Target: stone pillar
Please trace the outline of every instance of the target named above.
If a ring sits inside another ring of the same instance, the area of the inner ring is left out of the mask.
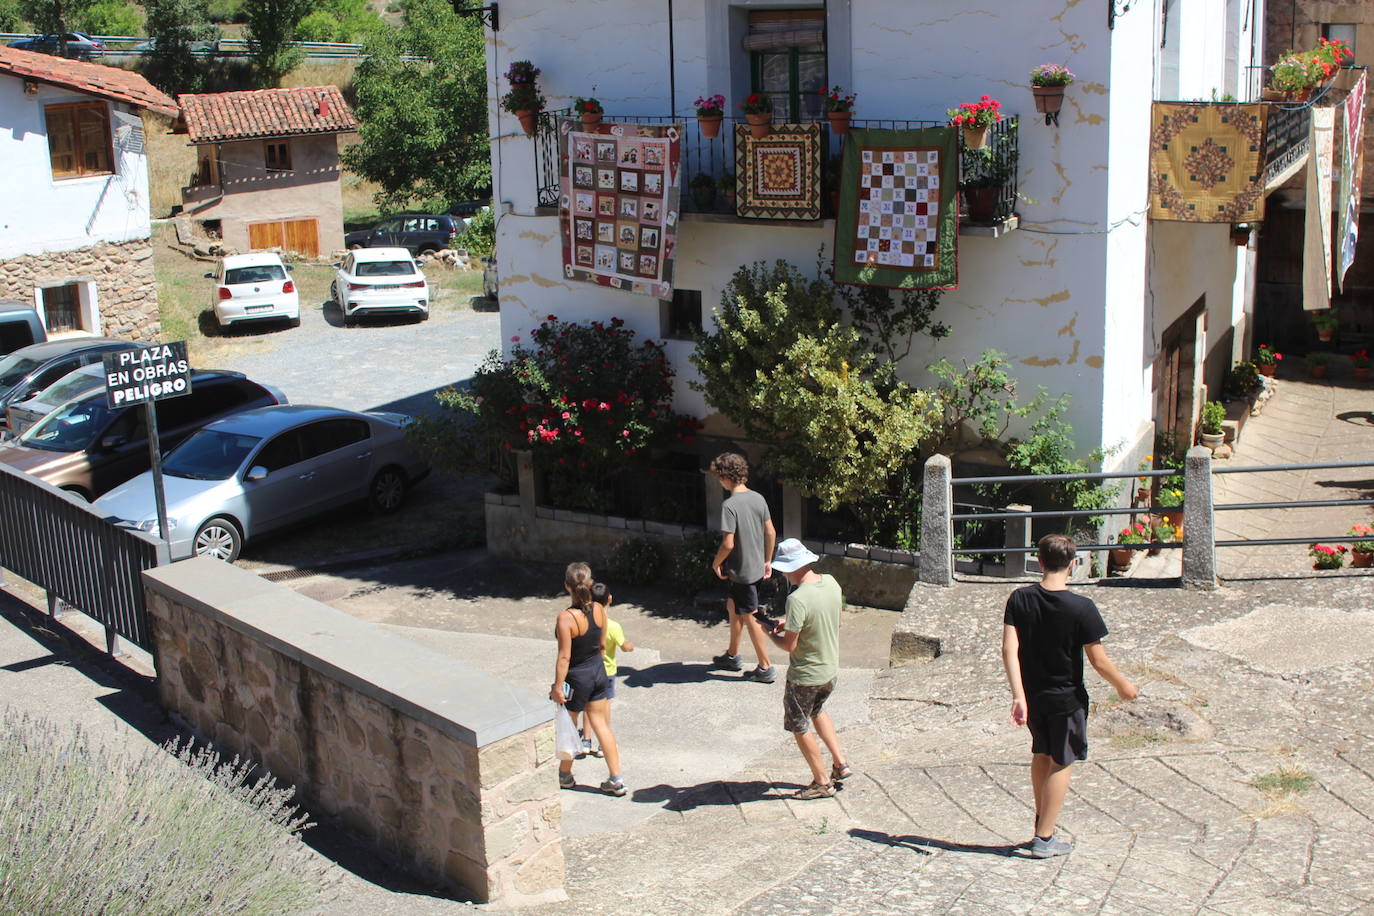
[[[716,476],[708,472],[703,475],[706,510],[706,525],[709,530],[717,531],[721,530],[722,509],[725,493]]]
[[[923,503],[919,560],[919,582],[931,585],[949,586],[953,585],[952,524],[953,501],[951,461],[947,456],[936,454],[926,461],[923,485]]]
[[[1022,548],[1032,546],[1031,518],[1026,517],[1006,519],[1004,545],[1008,548]],[[1027,575],[1028,571],[1030,555],[1025,553],[1007,553],[1005,557],[1005,575],[1010,578],[1018,578]],[[1005,507],[1004,511],[1009,512],[1028,513],[1033,510],[1030,505],[1014,504]]]
[[[800,490],[796,487],[785,483],[783,487],[782,538],[795,538],[800,539],[804,537],[805,521],[805,512],[803,496]]]
[[[1182,584],[1185,588],[1200,589],[1214,589],[1218,585],[1216,573],[1215,525],[1210,450],[1202,446],[1194,446],[1187,453],[1185,465],[1185,496],[1184,503]]]
[[[536,507],[538,503],[537,482],[537,476],[534,469],[532,453],[528,451],[516,451],[514,455],[517,468],[518,491],[520,500],[521,513],[527,523],[533,524],[536,517]]]

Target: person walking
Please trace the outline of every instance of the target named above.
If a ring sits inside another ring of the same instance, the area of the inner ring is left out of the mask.
[[[601,747],[608,770],[608,779],[600,784],[600,792],[622,797],[627,793],[621,774],[618,746],[610,725],[608,707],[609,686],[604,662],[606,617],[605,607],[595,601],[592,594],[593,581],[591,571],[586,563],[577,562],[569,565],[565,573],[565,589],[572,598],[573,605],[559,612],[555,628],[558,649],[554,679],[549,695],[554,702],[565,705],[573,716],[584,713]],[[559,767],[560,788],[573,788],[576,784],[572,772],[572,760],[562,760]]]
[[[616,679],[618,668],[617,655],[618,651],[632,652],[635,648],[634,644],[626,639],[621,623],[609,617],[609,611],[613,601],[613,596],[604,582],[596,582],[592,587],[593,600],[604,608],[607,613],[606,624],[604,631],[604,662],[608,683],[606,720],[609,726],[613,719],[613,703],[616,696]],[[594,748],[591,739],[591,732],[589,724],[584,716],[582,724],[582,750],[578,757],[593,756],[602,758],[603,752],[598,748]]]
[[[793,589],[786,602],[787,614],[769,633],[774,643],[790,654],[783,701],[785,730],[792,733],[812,776],[812,782],[791,797],[806,800],[833,796],[841,781],[852,775],[832,722],[823,705],[835,689],[839,666],[838,635],[843,599],[841,587],[831,575],[817,573],[813,567],[820,558],[793,537],[780,542],[771,567],[784,575]],[[831,756],[831,767],[827,773],[816,735],[820,736]]]
[[[766,684],[773,683],[776,676],[768,654],[768,639],[754,614],[760,603],[758,591],[760,582],[771,576],[771,563],[776,537],[767,503],[761,495],[747,487],[749,472],[747,460],[739,453],[727,452],[716,457],[709,467],[728,494],[722,506],[722,540],[711,567],[717,577],[730,580],[727,605],[730,633],[726,652],[711,659],[716,667],[737,672],[743,668],[740,652],[741,636],[746,629],[758,660],[757,667],[743,676]]]
[[[1067,534],[1049,534],[1040,539],[1036,547],[1043,576],[1040,583],[1018,589],[1009,596],[1004,613],[1002,652],[1006,676],[1012,695],[1011,721],[1016,727],[1027,726],[1032,738],[1031,777],[1036,816],[1030,854],[1038,859],[1069,854],[1073,845],[1058,837],[1056,826],[1070,783],[1072,764],[1087,757],[1087,715],[1090,700],[1083,679],[1084,654],[1098,673],[1113,686],[1124,701],[1136,699],[1139,689],[1119,672],[1100,642],[1109,632],[1094,601],[1068,590],[1068,577],[1076,558],[1076,544]]]

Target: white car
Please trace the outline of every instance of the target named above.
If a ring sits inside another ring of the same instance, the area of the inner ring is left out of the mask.
[[[221,328],[248,321],[285,320],[292,327],[299,327],[299,294],[289,274],[291,268],[276,254],[269,251],[223,257],[219,270],[204,276],[215,281],[216,285],[212,298],[212,307]]]
[[[330,292],[343,314],[345,326],[351,326],[360,316],[386,313],[415,315],[422,321],[428,319],[430,293],[427,281],[419,265],[405,248],[366,248],[349,251],[342,261],[334,265],[337,273]]]

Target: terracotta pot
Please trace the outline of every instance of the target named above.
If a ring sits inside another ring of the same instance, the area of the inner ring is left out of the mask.
[[[847,135],[852,117],[852,111],[835,111],[826,113],[829,121],[832,134],[840,136]]]
[[[981,127],[963,128],[963,139],[965,148],[970,149],[983,149],[987,144],[987,137],[989,129],[986,125]]]
[[[1275,376],[1277,365],[1276,363],[1270,363],[1266,364],[1259,364],[1257,367],[1260,375],[1271,378]]]
[[[1183,522],[1183,510],[1180,508],[1172,508],[1167,510],[1163,514],[1163,518],[1174,528],[1177,533],[1181,534]],[[1176,533],[1176,540],[1178,536]]]
[[[1329,342],[1334,338],[1335,328],[1317,328],[1317,334],[1319,341]]]
[[[1292,102],[1307,102],[1310,98],[1313,91],[1312,86],[1297,90],[1286,90],[1281,92],[1284,100]]]
[[[1369,551],[1353,550],[1351,554],[1351,568],[1374,568],[1374,551]]]
[[[723,120],[723,115],[707,116],[699,116],[698,117],[699,132],[703,138],[711,139],[718,138]]]
[[[967,188],[962,191],[965,199],[969,220],[978,223],[989,223],[994,222],[999,188]]]
[[[1065,86],[1031,86],[1035,101],[1036,111],[1043,114],[1052,114],[1061,110],[1065,90]]]
[[[539,111],[534,109],[524,109],[515,112],[524,133],[528,136],[532,136],[535,132]]]
[[[1118,570],[1128,570],[1131,564],[1133,551],[1126,548],[1109,549],[1109,563],[1110,567]]]
[[[1310,367],[1310,376],[1315,379],[1326,378],[1328,367],[1327,365],[1314,365]]]
[[[756,139],[761,139],[767,137],[771,131],[771,121],[772,117],[771,113],[763,113],[759,114],[746,114],[745,119],[749,126],[751,136]]]
[[[1362,367],[1356,367],[1353,369],[1354,379],[1357,381],[1369,381],[1371,374],[1371,367],[1367,366]]]
[[[603,113],[587,112],[580,113],[581,122],[584,128],[590,128],[600,123],[603,117]]]
[[[1162,547],[1150,547],[1147,551],[1147,555],[1152,557],[1159,555],[1162,551]]]
[[[1135,505],[1140,506],[1148,506],[1151,501],[1151,491],[1149,487],[1138,487],[1136,491],[1135,500]]]

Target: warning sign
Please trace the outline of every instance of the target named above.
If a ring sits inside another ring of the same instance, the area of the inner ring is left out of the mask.
[[[192,391],[185,341],[181,341],[104,354],[103,361],[108,405],[113,409],[186,395]]]

